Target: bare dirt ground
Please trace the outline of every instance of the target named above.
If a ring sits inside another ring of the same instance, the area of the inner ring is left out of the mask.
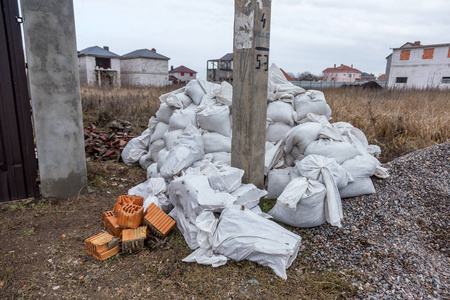
[[[128,189],[145,180],[146,174],[141,168],[108,162],[100,163],[88,162],[90,193],[69,199],[42,199],[38,201],[16,201],[0,204],[0,299],[33,299],[52,298],[59,299],[88,298],[92,299],[109,298],[139,299],[143,298],[178,299],[281,299],[301,298],[322,299],[351,298],[356,294],[356,288],[349,283],[354,274],[349,272],[317,270],[313,264],[305,263],[302,257],[308,255],[312,243],[303,243],[307,246],[299,253],[299,257],[288,270],[288,280],[284,281],[275,275],[270,268],[247,261],[238,262],[230,261],[224,266],[217,268],[191,263],[182,263],[182,259],[192,252],[176,227],[164,240],[152,239],[144,250],[135,254],[120,254],[101,262],[86,254],[84,240],[104,230],[101,213],[112,208],[119,195],[126,194]],[[304,242],[309,239],[308,235],[301,235]]]

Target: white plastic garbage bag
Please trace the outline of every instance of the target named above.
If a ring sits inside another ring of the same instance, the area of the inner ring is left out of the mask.
[[[281,226],[256,214],[242,206],[232,206],[223,210],[213,237],[213,242],[212,249],[215,254],[220,254],[232,259],[239,261],[245,259],[253,261],[265,266],[269,266],[277,275],[284,279],[287,279],[286,270],[290,266],[297,256],[301,241],[301,237],[285,229]]]
[[[326,220],[324,204],[325,204],[326,190],[325,186],[321,183],[317,181],[308,179],[304,177],[299,177],[294,179],[287,185],[282,194],[278,198],[276,203],[269,213],[276,220],[291,226],[305,228],[318,226],[324,224]]]
[[[309,179],[317,180],[325,184],[327,192],[325,207],[325,213],[328,224],[329,223],[333,226],[341,227],[341,220],[343,217],[341,200],[338,189],[346,186],[352,179],[350,174],[344,169],[333,159],[318,155],[308,155],[302,160],[296,163],[297,170],[301,175]]]
[[[229,152],[213,152],[211,153],[207,153],[209,154],[205,155],[205,158],[210,159],[213,163],[218,162],[222,162],[228,165],[231,165],[231,153]]]
[[[202,128],[208,131],[215,132],[219,133],[225,136],[231,136],[231,132],[230,111],[229,106],[223,105],[219,106],[208,106],[203,110],[197,113],[198,125]]]
[[[334,159],[340,164],[361,154],[356,148],[356,147],[351,144],[347,142],[336,141],[329,139],[320,139],[313,142],[305,149],[304,155],[307,156],[312,154],[319,155]]]
[[[202,159],[204,155],[204,149],[202,137],[196,127],[189,125],[185,130],[181,136],[177,139],[169,153],[165,162],[162,166],[160,170],[160,174],[165,178],[169,178],[177,174],[182,170],[188,167],[193,163],[198,160]]]
[[[124,148],[121,154],[122,159],[126,165],[130,165],[139,161],[139,159],[142,155],[146,154],[149,146],[150,140],[150,136],[151,134],[150,129],[146,129],[141,135],[130,140]]]

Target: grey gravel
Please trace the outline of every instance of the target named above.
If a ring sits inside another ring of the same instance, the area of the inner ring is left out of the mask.
[[[442,144],[419,150],[394,160],[384,165],[389,171],[391,176],[387,179],[373,179],[377,194],[343,199],[344,222],[340,229],[326,225],[315,228],[293,230],[303,237],[303,249],[312,249],[312,254],[302,257],[303,263],[310,264],[322,270],[332,270],[354,275],[347,277],[358,290],[357,299],[450,299],[449,227],[450,201],[449,173],[450,167],[450,142]]]

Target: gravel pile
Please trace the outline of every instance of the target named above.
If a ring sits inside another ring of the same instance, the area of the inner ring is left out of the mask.
[[[343,271],[347,274],[356,274],[350,279],[353,285],[358,288],[358,298],[371,299],[450,299],[450,265],[449,261],[450,247],[449,239],[450,169],[450,143],[448,142],[408,154],[385,165],[392,176],[383,180],[374,179],[377,193],[373,195],[356,197],[343,200],[344,221],[341,229],[325,225],[317,228],[293,230],[303,238],[303,249],[312,248],[312,254],[304,256],[304,263],[309,263],[322,269]]]

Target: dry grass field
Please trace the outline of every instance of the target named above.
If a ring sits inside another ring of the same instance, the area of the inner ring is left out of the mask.
[[[450,90],[445,91],[433,90],[372,90],[356,88],[334,88],[324,90],[327,101],[332,110],[332,122],[345,121],[362,130],[371,144],[379,145],[382,149],[381,161],[385,162],[408,152],[450,140]],[[139,134],[147,128],[149,118],[154,115],[160,104],[158,97],[163,94],[180,87],[181,86],[168,86],[159,88],[143,88],[125,87],[112,89],[82,88],[82,96],[85,125],[93,123],[101,127],[115,119],[123,119],[129,121],[135,125],[134,133]]]

